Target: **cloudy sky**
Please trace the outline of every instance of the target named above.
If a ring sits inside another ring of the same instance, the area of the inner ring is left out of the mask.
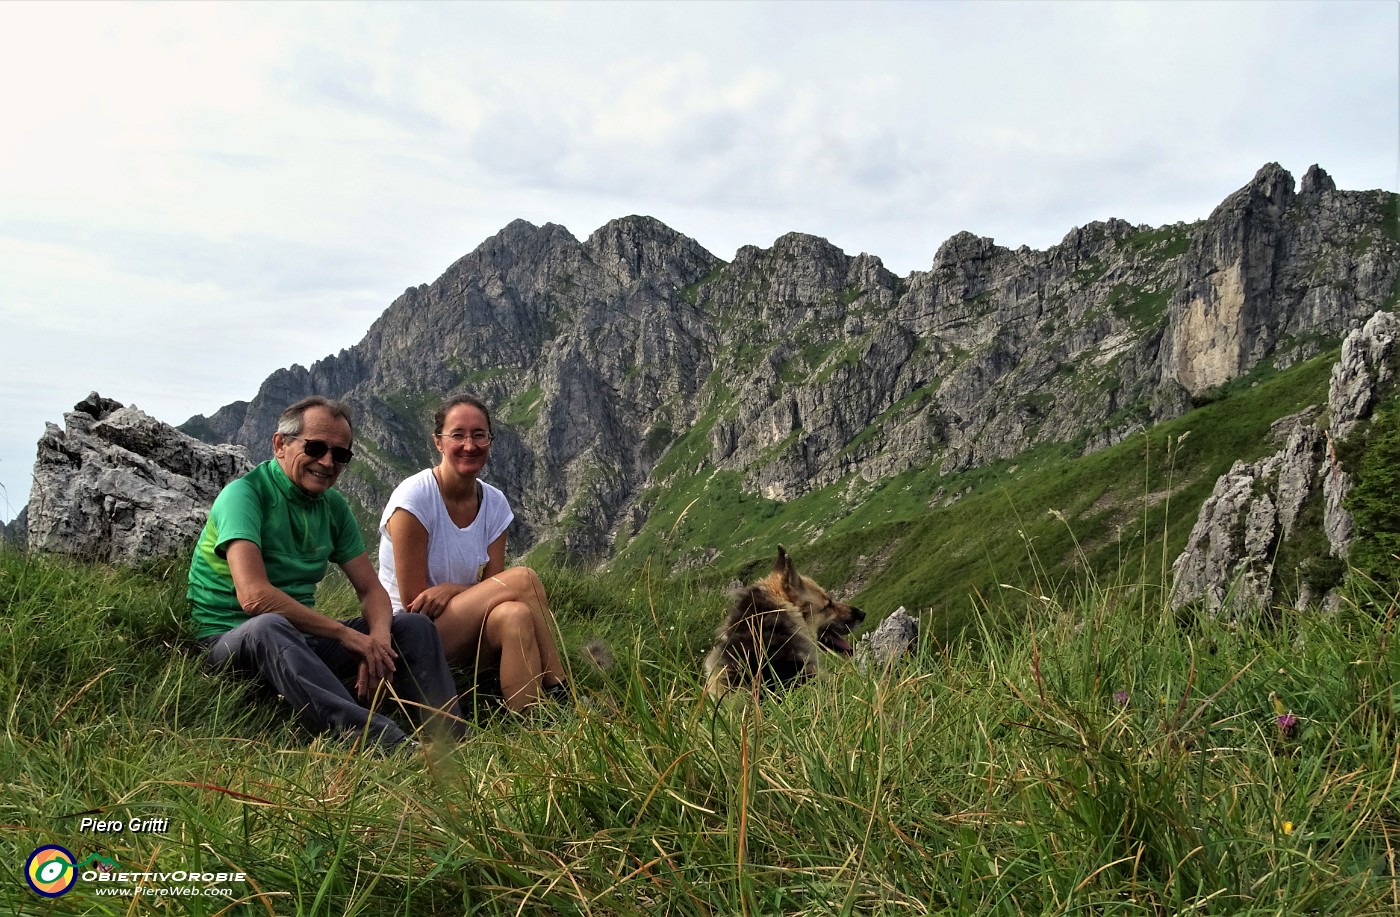
[[[37,437],[92,389],[174,424],[253,394],[268,373],[349,347],[404,288],[430,281],[513,219],[560,223],[581,239],[616,216],[651,214],[727,260],[741,244],[769,245],[788,230],[821,235],[849,253],[871,252],[899,275],[927,268],[942,241],[964,229],[1012,246],[1051,247],[1075,226],[1114,216],[1153,226],[1200,218],[1272,160],[1296,175],[1319,162],[1344,189],[1400,189],[1400,7],[1392,0],[1312,2],[614,2],[522,3],[0,3],[0,519],[10,519],[27,500]]]

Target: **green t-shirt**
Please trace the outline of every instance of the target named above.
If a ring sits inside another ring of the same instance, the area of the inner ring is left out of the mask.
[[[270,583],[304,605],[314,606],[316,589],[331,563],[342,564],[365,552],[363,540],[345,497],[333,488],[320,495],[310,495],[294,484],[275,460],[267,460],[246,475],[229,483],[215,500],[195,548],[189,572],[187,592],[198,639],[221,634],[247,621],[248,614],[239,605],[226,558],[227,547],[233,540],[249,540],[259,547]]]

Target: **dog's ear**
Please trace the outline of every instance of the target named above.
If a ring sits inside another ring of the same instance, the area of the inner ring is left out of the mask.
[[[772,571],[781,578],[785,589],[789,595],[795,595],[801,590],[801,581],[794,565],[784,548],[780,544],[777,549],[777,557]]]

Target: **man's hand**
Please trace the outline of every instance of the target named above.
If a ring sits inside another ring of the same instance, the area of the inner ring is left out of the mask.
[[[363,619],[368,626],[368,635],[353,631],[356,642],[352,645],[349,636],[342,638],[342,645],[362,658],[356,685],[357,693],[363,698],[371,697],[380,682],[391,679],[395,671],[396,655],[391,646],[392,611],[389,598],[379,582],[377,573],[364,553],[340,565],[357,593],[363,612]]]
[[[397,655],[392,649],[388,633],[376,634],[364,634],[349,627],[345,627],[340,643],[347,649],[361,658],[356,684],[356,693],[362,699],[370,699],[381,682],[391,681],[396,668],[395,661]]]

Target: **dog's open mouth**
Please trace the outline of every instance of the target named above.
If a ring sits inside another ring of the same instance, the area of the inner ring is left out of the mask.
[[[843,655],[849,656],[853,655],[853,649],[851,645],[843,636],[849,631],[839,631],[828,626],[819,635],[819,643],[830,651]]]

